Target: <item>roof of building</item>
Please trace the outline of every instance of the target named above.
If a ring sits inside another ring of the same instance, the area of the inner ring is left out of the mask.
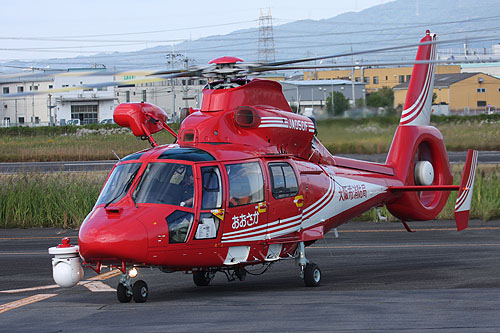
[[[286,81],[279,82],[282,84],[288,84],[298,86],[320,86],[329,85],[327,86],[334,85],[350,85],[354,83],[356,85],[365,85],[365,83],[361,82],[354,82],[347,80],[336,79],[332,80],[306,80]]]
[[[483,73],[475,73],[456,73],[440,74],[436,74],[434,80],[434,88],[445,88],[476,75],[480,74],[490,76]],[[408,89],[409,81],[404,83],[400,84],[393,87],[394,90],[401,90]]]

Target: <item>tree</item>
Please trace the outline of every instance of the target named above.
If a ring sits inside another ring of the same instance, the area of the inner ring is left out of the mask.
[[[326,101],[327,111],[330,115],[339,116],[343,115],[344,111],[348,109],[349,109],[349,102],[342,93],[338,92],[335,91],[328,96]],[[333,104],[332,102],[333,99]]]
[[[393,90],[387,87],[384,87],[375,92],[372,92],[371,94],[367,96],[366,101],[367,106],[374,107],[392,107],[394,102],[394,95]]]

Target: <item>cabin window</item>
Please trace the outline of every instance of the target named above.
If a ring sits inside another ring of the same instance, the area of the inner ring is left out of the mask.
[[[201,167],[202,181],[202,205],[201,209],[209,209],[222,208],[222,194],[221,177],[219,169],[217,166],[210,166],[206,167]]]
[[[217,237],[217,233],[219,228],[220,222],[219,218],[215,217],[212,213],[202,213],[199,220],[197,229],[194,238],[197,239],[213,239]]]
[[[188,212],[177,210],[168,216],[166,219],[168,225],[169,233],[169,244],[178,243],[184,243],[186,242],[191,229],[192,224],[194,219],[194,215]]]
[[[229,182],[229,207],[233,207],[238,206],[260,202],[264,200],[264,187],[262,171],[258,162],[251,162],[249,163],[243,163],[226,165],[226,169]]]
[[[193,207],[194,197],[194,181],[192,168],[190,165],[171,163],[149,163],[141,178],[141,180],[133,194],[133,198],[138,203],[150,203],[174,205],[184,207]]]
[[[298,185],[297,181],[296,176],[292,167],[287,163],[269,163],[269,169],[271,178],[272,194],[275,199],[279,199],[293,196],[297,195],[298,191]]]

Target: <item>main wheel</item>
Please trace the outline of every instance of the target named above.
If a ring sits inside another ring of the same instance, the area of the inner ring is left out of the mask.
[[[193,271],[193,280],[196,286],[208,286],[211,281],[211,279],[209,276],[207,271]]]
[[[307,264],[304,270],[304,281],[306,286],[311,287],[316,287],[320,285],[321,277],[321,272],[317,264],[311,262]]]
[[[133,288],[133,297],[135,302],[138,303],[142,303],[146,301],[148,297],[148,288],[146,283],[142,280],[139,280],[134,283],[132,290]]]
[[[132,295],[129,294],[127,288],[124,284],[120,283],[119,283],[117,287],[117,297],[119,301],[119,302],[124,303],[130,302],[131,298],[132,300]]]

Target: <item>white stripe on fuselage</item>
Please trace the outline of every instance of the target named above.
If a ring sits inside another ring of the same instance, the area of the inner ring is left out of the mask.
[[[361,204],[386,191],[387,187],[343,177],[336,177],[334,182],[331,178],[328,189],[322,197],[304,209],[302,213],[285,219],[273,221],[263,226],[252,227],[247,229],[224,233],[222,237],[222,243],[246,242],[251,241],[264,240],[286,235],[298,231],[315,226],[349,209]]]

